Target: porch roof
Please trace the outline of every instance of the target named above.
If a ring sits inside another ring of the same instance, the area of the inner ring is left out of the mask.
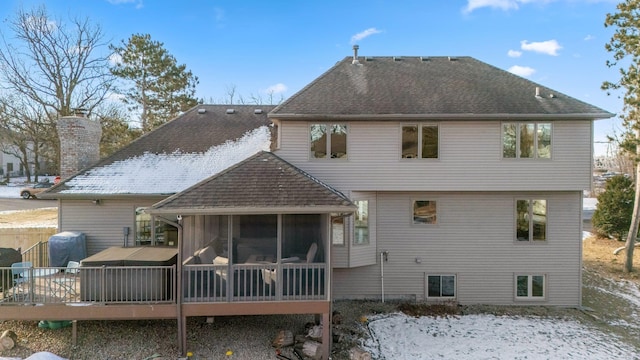
[[[208,214],[250,214],[273,213],[353,213],[356,209],[355,205],[343,194],[270,152],[261,152],[234,166],[156,204],[146,211],[151,214],[176,214],[185,215]]]

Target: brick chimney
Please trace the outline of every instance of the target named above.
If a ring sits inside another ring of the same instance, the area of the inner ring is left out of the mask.
[[[57,129],[60,140],[60,175],[63,180],[70,177],[79,171],[93,164],[99,160],[100,156],[100,150],[99,145],[102,131],[100,123],[86,118],[83,113],[77,112],[75,116],[68,116],[60,118],[57,123]]]

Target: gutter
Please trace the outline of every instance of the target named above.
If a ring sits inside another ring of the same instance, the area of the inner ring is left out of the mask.
[[[147,194],[133,193],[114,194],[100,193],[53,193],[43,192],[36,195],[37,199],[50,199],[73,200],[82,200],[105,199],[119,199],[142,198],[159,198],[157,197],[166,198],[176,193],[151,193]]]

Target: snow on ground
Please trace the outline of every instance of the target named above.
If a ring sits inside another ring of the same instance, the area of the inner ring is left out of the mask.
[[[365,349],[371,353],[374,359],[456,359],[460,360],[473,359],[525,359],[529,360],[544,359],[637,359],[634,349],[611,336],[572,320],[568,320],[534,317],[520,317],[485,315],[469,315],[454,317],[412,317],[399,313],[371,317],[367,325],[372,336],[364,345]]]
[[[20,196],[19,192],[21,188],[21,187],[14,186],[8,185],[4,185],[6,186],[0,186],[0,198],[19,198]]]

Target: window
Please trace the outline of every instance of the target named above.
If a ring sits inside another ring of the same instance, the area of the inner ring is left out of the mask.
[[[331,219],[332,229],[332,244],[334,245],[341,246],[345,246],[344,231],[344,216],[332,215]]]
[[[545,293],[545,275],[516,275],[516,298],[521,299],[537,299],[539,300],[544,299]]]
[[[329,157],[332,158],[347,159],[347,124],[312,124],[310,127],[310,159],[325,159]]]
[[[436,201],[424,200],[414,200],[413,203],[413,224],[437,224],[436,209]]]
[[[358,200],[353,202],[358,208],[355,214],[354,227],[354,237],[353,241],[354,245],[358,245],[369,244],[369,226],[368,211],[369,213],[368,204],[368,200]]]
[[[150,215],[144,212],[147,207],[137,207],[135,210],[135,228],[134,232],[135,238],[135,246],[142,246],[149,245],[154,246],[158,245],[171,246],[177,246],[177,228],[174,227],[164,222],[156,220]],[[171,218],[172,221],[176,222],[178,218]]]
[[[429,159],[427,158],[438,159],[438,143],[439,139],[438,126],[433,124],[415,125],[402,125],[402,152],[401,156],[403,159],[416,158]]]
[[[430,275],[427,277],[428,287],[428,291],[427,293],[428,297],[446,297],[451,298],[455,297],[455,291],[456,287],[455,282],[455,275]]]
[[[517,241],[546,241],[547,216],[547,205],[546,200],[518,199],[516,202],[516,237]]]
[[[503,158],[528,158],[551,159],[551,135],[552,129],[550,123],[502,123],[502,130]]]

